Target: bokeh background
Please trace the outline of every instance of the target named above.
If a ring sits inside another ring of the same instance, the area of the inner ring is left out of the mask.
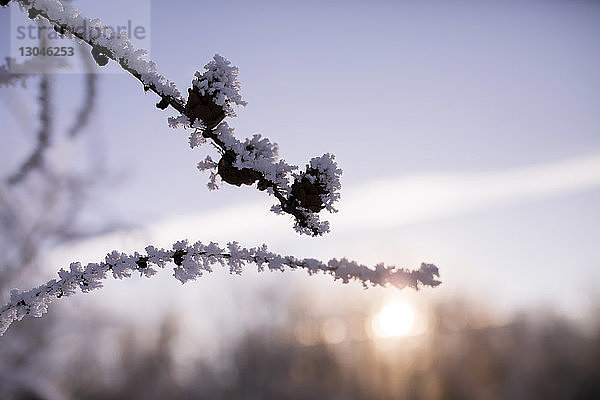
[[[151,279],[110,280],[102,290],[56,302],[44,318],[16,322],[0,340],[0,398],[5,399],[148,399],[179,398],[236,399],[591,399],[600,397],[600,275],[597,246],[600,229],[600,5],[598,1],[314,1],[144,2],[150,13],[151,58],[182,91],[216,52],[239,66],[243,95],[249,103],[231,122],[240,138],[260,133],[279,144],[282,158],[301,166],[314,156],[333,152],[344,173],[339,213],[331,216],[332,232],[322,238],[298,237],[289,218],[269,213],[273,200],[252,188],[224,187],[211,193],[194,165],[215,149],[189,149],[186,131],[169,129],[166,119],[176,112],[156,109],[157,96],[144,93],[136,79],[115,70],[101,71],[81,56],[86,73],[61,72],[0,89],[0,223],[0,288],[5,301],[11,287],[28,288],[51,278],[71,261],[99,261],[110,250],[137,251],[149,244],[168,246],[180,239],[267,245],[279,253],[323,259],[346,257],[371,265],[381,262],[413,268],[426,261],[439,266],[443,283],[437,288],[418,291],[344,285],[325,276],[308,277],[302,271],[259,275],[251,268],[241,276],[228,276],[224,269],[182,286],[166,270]],[[108,23],[136,16],[117,1],[74,0],[73,5]],[[42,164],[16,185],[6,182],[32,152],[43,129],[51,136]],[[0,56],[10,56],[11,11],[0,8]],[[40,120],[42,109],[50,110],[51,121]],[[45,100],[40,100],[42,81],[47,83]]]

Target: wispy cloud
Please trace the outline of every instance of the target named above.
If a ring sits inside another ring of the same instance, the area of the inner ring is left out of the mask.
[[[340,208],[340,213],[333,218],[339,229],[378,228],[427,221],[499,207],[514,205],[522,202],[553,195],[564,194],[600,185],[600,153],[578,158],[514,168],[472,173],[441,173],[403,177],[383,180],[345,190],[343,203]]]
[[[382,237],[375,232],[384,228],[437,220],[500,207],[515,206],[523,202],[600,187],[600,153],[585,157],[503,170],[472,173],[443,173],[385,179],[367,184],[344,188],[340,212],[330,217],[335,232],[324,240],[300,237],[290,228],[290,219],[276,216],[269,212],[265,202],[247,204],[160,221],[139,231],[113,234],[54,251],[54,258],[49,259],[52,266],[63,265],[72,260],[95,261],[103,258],[107,251],[114,249],[125,251],[140,250],[149,244],[166,246],[179,239],[225,242],[238,239],[246,247],[264,243],[289,254],[324,257],[345,255],[349,253],[364,260],[397,260],[399,255],[372,241]],[[505,301],[525,304],[546,293],[564,292],[561,299],[566,302],[565,292],[576,293],[581,284],[575,279],[567,291],[559,268],[547,268],[543,285],[538,284],[539,271],[520,274],[520,284],[516,286],[512,275],[507,274],[503,261],[487,262],[488,274],[476,273],[472,260],[435,250],[430,254],[418,249],[416,253],[439,260],[443,267],[443,279],[450,292],[466,287],[479,288],[487,282],[486,277],[495,274],[496,294],[511,294]],[[236,284],[234,279],[226,282],[212,281],[208,298],[222,292],[223,286]],[[356,241],[344,239],[345,235],[361,237],[362,247],[350,249]],[[515,253],[510,256],[517,260],[511,271],[517,271],[521,255]],[[573,310],[583,309],[577,302],[588,297],[577,295]],[[165,295],[157,297],[162,303],[169,304]],[[244,280],[236,288],[247,288],[248,282]],[[455,243],[461,248],[466,248],[459,237]],[[453,262],[461,267],[448,268]],[[428,249],[437,247],[428,241]],[[470,240],[469,246],[478,246]],[[559,298],[552,295],[552,302]],[[255,282],[264,282],[262,277]]]
[[[600,186],[600,153],[583,157],[507,169],[468,173],[435,173],[386,179],[343,189],[339,213],[327,216],[337,232],[348,233],[430,221],[502,207],[513,206],[524,202]],[[274,235],[286,234],[290,227],[287,219],[268,213],[266,205],[262,202],[237,206],[202,214],[181,217],[162,222],[150,228],[151,236],[171,240],[174,232],[178,232],[177,237],[196,237],[208,234],[215,240],[237,238],[250,239],[258,237],[263,241]]]

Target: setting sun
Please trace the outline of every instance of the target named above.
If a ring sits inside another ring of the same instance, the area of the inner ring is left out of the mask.
[[[415,317],[413,309],[405,303],[401,302],[391,302],[384,306],[375,316],[372,320],[372,327],[373,331],[377,336],[382,338],[395,337],[405,335],[409,332],[413,325]]]

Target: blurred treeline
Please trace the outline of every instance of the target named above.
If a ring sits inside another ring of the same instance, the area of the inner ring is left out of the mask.
[[[350,332],[333,345],[318,333],[326,320],[294,306],[283,323],[246,332],[228,346],[218,359],[199,358],[182,366],[179,359],[181,352],[179,336],[184,335],[174,318],[166,318],[156,333],[132,326],[118,328],[115,342],[106,340],[106,330],[100,322],[69,327],[70,334],[59,343],[52,343],[53,331],[36,329],[32,320],[17,324],[1,339],[0,398],[7,400],[18,399],[332,399],[596,399],[600,398],[600,329],[588,332],[560,317],[522,315],[503,325],[487,325],[464,316],[475,314],[468,303],[452,301],[430,311],[429,331],[419,336],[382,339],[368,337],[365,332]],[[352,313],[335,317],[357,327],[368,325],[369,315]],[[307,343],[306,326],[315,327],[314,342]],[[201,347],[203,343],[199,341],[191,345]],[[107,352],[117,356],[107,358]]]

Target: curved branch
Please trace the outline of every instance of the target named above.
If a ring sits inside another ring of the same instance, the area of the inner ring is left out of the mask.
[[[173,276],[183,283],[196,279],[206,272],[212,272],[215,265],[229,266],[230,274],[241,274],[244,266],[248,264],[256,264],[259,272],[266,271],[283,271],[287,269],[304,269],[310,274],[323,273],[331,275],[336,279],[347,283],[351,280],[358,280],[365,286],[385,286],[389,284],[401,289],[407,287],[418,289],[420,285],[434,287],[440,284],[438,268],[434,265],[422,263],[418,270],[410,270],[379,264],[373,269],[346,259],[333,259],[326,263],[313,259],[298,259],[292,256],[282,256],[268,251],[266,245],[249,249],[241,248],[237,242],[228,243],[227,248],[221,248],[215,242],[205,245],[200,242],[191,245],[185,240],[174,243],[172,250],[158,249],[153,246],[147,246],[145,254],[127,254],[114,251],[108,254],[103,262],[87,264],[84,268],[79,262],[71,263],[69,271],[62,269],[58,273],[60,280],[54,279],[34,289],[25,292],[13,291],[9,303],[0,309],[0,336],[4,333],[12,323],[29,315],[40,317],[47,312],[48,306],[54,299],[74,294],[78,287],[83,293],[102,287],[102,280],[106,278],[109,272],[117,279],[127,278],[137,271],[141,276],[150,277],[157,273],[157,267],[163,269],[166,264],[171,262],[175,264]]]

